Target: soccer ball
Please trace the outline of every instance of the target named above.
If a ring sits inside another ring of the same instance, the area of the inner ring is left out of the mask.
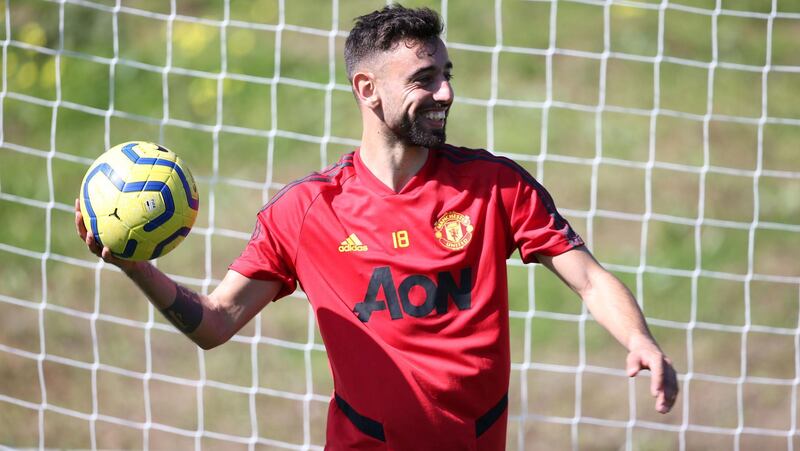
[[[86,173],[81,186],[80,205],[84,223],[88,232],[93,234],[95,241],[102,246],[108,246],[115,256],[129,260],[148,260],[163,256],[177,246],[188,234],[196,219],[199,203],[199,198],[193,177],[184,163],[175,153],[157,144],[147,142],[136,141],[120,144],[110,149],[95,160]]]

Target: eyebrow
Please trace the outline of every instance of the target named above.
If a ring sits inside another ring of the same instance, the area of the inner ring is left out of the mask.
[[[407,79],[412,80],[424,73],[435,70],[437,67],[434,65],[429,65],[419,69],[409,76]],[[453,68],[453,64],[451,61],[447,61],[444,68],[446,70],[450,70]]]

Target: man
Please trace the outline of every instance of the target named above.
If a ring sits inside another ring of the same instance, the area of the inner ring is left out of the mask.
[[[79,233],[94,253],[121,267],[174,324],[205,349],[225,342],[268,303],[293,292],[299,281],[313,306],[330,359],[335,388],[329,409],[327,443],[329,449],[457,450],[468,449],[502,450],[505,445],[510,365],[506,260],[518,248],[523,261],[543,263],[579,294],[597,320],[629,350],[627,369],[631,377],[643,369],[651,370],[651,389],[658,412],[669,412],[678,391],[675,371],[648,331],[642,314],[628,289],[596,262],[576,233],[560,215],[547,191],[515,162],[484,152],[445,145],[445,123],[454,95],[450,84],[452,65],[440,36],[442,26],[438,14],[428,9],[408,9],[394,5],[358,18],[345,46],[346,67],[364,124],[361,147],[329,168],[287,185],[260,210],[251,240],[218,287],[206,297],[179,286],[149,264],[121,261],[93,241],[75,212]]]

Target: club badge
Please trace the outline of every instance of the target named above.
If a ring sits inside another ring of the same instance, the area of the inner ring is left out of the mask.
[[[472,238],[474,227],[471,223],[469,216],[453,211],[449,211],[440,217],[434,225],[435,236],[440,244],[446,248],[454,251],[462,249],[468,245]]]

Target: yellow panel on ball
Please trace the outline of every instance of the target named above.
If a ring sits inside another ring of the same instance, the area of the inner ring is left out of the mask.
[[[156,258],[175,248],[189,232],[197,216],[199,201],[196,185],[189,169],[175,153],[157,144],[147,142],[133,141],[115,146],[96,159],[87,172],[82,183],[80,201],[84,223],[97,242],[108,247],[118,257],[130,260],[146,260]]]

